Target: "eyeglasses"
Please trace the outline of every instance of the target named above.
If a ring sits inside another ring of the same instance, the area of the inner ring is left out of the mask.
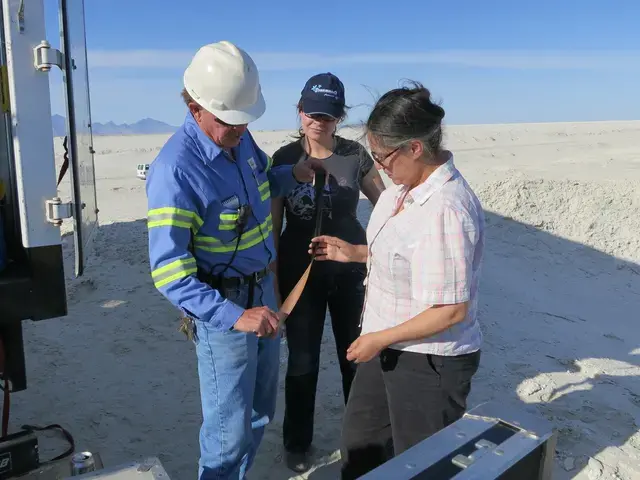
[[[305,112],[305,116],[313,120],[321,122],[332,122],[336,120],[337,119],[332,116],[327,114],[306,114]]]
[[[381,158],[379,158],[377,153],[373,152],[372,151],[371,155],[374,161],[384,168],[388,167],[384,163],[386,160],[388,158],[398,151],[403,147],[399,146],[386,154]]]

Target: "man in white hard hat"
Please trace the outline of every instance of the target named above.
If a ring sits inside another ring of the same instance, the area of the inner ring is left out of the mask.
[[[323,168],[313,159],[290,167],[272,167],[272,159],[257,146],[246,125],[263,115],[265,108],[256,65],[248,54],[231,43],[223,41],[201,47],[185,71],[183,97],[189,109],[183,125],[167,142],[150,167],[147,178],[149,252],[152,275],[156,288],[183,313],[184,325],[196,345],[203,417],[200,438],[201,453],[199,475],[201,479],[243,479],[251,465],[265,428],[274,416],[278,379],[280,338],[273,276],[270,266],[275,259],[270,208],[271,196],[283,196],[301,182],[312,182],[314,169]]]

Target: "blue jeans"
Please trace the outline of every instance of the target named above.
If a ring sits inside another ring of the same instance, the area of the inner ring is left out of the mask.
[[[279,372],[280,338],[259,338],[255,335],[234,331],[219,332],[212,329],[205,323],[196,320],[194,338],[198,363],[203,421],[200,432],[200,449],[199,480],[243,480],[251,466],[263,435],[266,425],[272,421],[275,411]],[[273,274],[269,274],[254,288],[254,306],[267,306],[276,311]],[[227,298],[244,307],[248,300],[248,288],[226,291]]]

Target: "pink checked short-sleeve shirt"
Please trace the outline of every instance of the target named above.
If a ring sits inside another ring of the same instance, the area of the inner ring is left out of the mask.
[[[362,320],[362,334],[383,330],[405,322],[433,305],[458,303],[469,301],[468,313],[465,319],[448,330],[429,338],[393,345],[395,349],[446,356],[458,355],[478,351],[482,342],[482,335],[477,318],[478,306],[478,285],[484,245],[484,215],[480,202],[455,166],[452,155],[447,162],[439,167],[425,182],[407,193],[406,187],[396,186],[386,189],[381,196],[371,216],[367,231],[367,239],[370,251],[368,262],[367,291]],[[404,204],[403,210],[392,217],[401,200]]]

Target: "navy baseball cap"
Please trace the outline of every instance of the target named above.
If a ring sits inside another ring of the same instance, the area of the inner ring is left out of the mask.
[[[330,73],[322,73],[311,77],[306,83],[301,93],[302,112],[309,115],[318,114],[329,115],[335,118],[343,117],[345,104],[345,93],[344,86],[338,77]]]

